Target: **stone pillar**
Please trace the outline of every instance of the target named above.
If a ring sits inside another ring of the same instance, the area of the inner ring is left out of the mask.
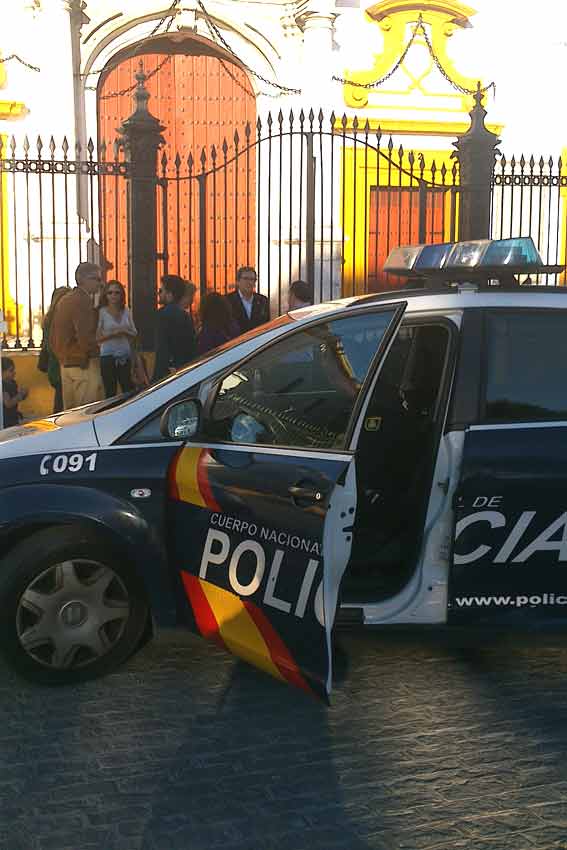
[[[331,101],[333,89],[331,78],[333,71],[333,45],[334,23],[337,16],[333,0],[310,0],[296,18],[298,24],[303,31],[303,47],[302,102],[313,107],[316,112],[321,108],[325,108]]]
[[[476,103],[470,113],[471,124],[468,130],[453,143],[457,151],[453,155],[457,157],[460,165],[460,183],[459,240],[484,239],[490,237],[490,208],[491,186],[495,157],[500,139],[485,127],[484,120],[487,113],[482,104],[483,96],[479,81],[474,98]]]
[[[134,93],[135,111],[117,130],[122,138],[127,160],[130,168],[128,202],[128,238],[129,270],[133,316],[139,333],[140,343],[145,350],[153,349],[156,301],[157,222],[156,205],[157,181],[157,153],[164,140],[161,134],[165,128],[148,110],[149,93],[144,84],[147,78],[141,60],[136,76],[137,86]]]

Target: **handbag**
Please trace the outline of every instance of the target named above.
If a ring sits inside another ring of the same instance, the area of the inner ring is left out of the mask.
[[[145,358],[143,354],[134,350],[131,357],[131,375],[132,381],[135,387],[140,390],[145,388],[149,385],[150,381]]]

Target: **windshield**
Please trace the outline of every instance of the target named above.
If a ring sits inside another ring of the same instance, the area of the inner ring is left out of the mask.
[[[178,370],[174,373],[151,383],[146,389],[135,395],[136,399],[143,397],[166,385],[180,376],[201,365],[222,352],[247,341],[254,338],[259,337],[272,331],[277,328],[292,324],[295,320],[288,314],[284,314],[229,341],[215,348],[191,361],[188,365]],[[122,396],[121,401],[127,400]]]

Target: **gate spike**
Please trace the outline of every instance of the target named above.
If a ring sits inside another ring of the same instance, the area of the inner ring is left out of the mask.
[[[319,127],[321,131],[322,129],[324,118],[324,116],[322,108],[319,109],[318,117]]]
[[[77,140],[75,144],[75,159],[79,161],[81,158],[82,148],[81,144],[79,140]]]
[[[214,143],[211,147],[211,158],[213,165],[213,167],[215,167],[217,156],[217,151],[215,146]]]
[[[248,145],[250,141],[251,131],[251,125],[249,121],[247,121],[245,127],[245,137],[247,141]]]
[[[358,119],[359,118],[355,115],[352,122],[352,127],[355,135],[356,135],[358,128],[359,124]]]
[[[533,169],[535,165],[535,160],[533,155],[531,155],[530,158],[529,163],[530,169],[534,170]]]
[[[261,119],[259,116],[256,123],[256,128],[258,137],[261,136],[261,132],[262,124]]]
[[[370,126],[368,118],[367,118],[364,125],[364,128],[363,128],[365,136],[368,137],[368,136],[370,132]]]
[[[408,155],[408,162],[410,166],[410,168],[413,168],[415,161],[415,156],[413,150],[410,150],[409,154]]]
[[[551,170],[553,166],[553,160],[552,156],[550,156],[548,161],[548,165],[550,169]]]
[[[273,120],[271,112],[268,112],[267,120],[266,122],[268,126],[268,131],[271,136],[271,129],[273,124]]]
[[[441,169],[442,180],[444,184],[445,180],[447,172],[447,168],[445,162],[443,162],[440,171]]]
[[[99,151],[100,151],[100,154],[101,160],[105,161],[106,159],[107,144],[105,140],[102,140]]]
[[[69,148],[69,144],[66,136],[64,136],[62,144],[62,148],[64,156],[64,159],[67,159],[67,156]]]
[[[502,154],[500,164],[503,171],[505,167],[507,165],[507,161],[505,156],[506,155]]]
[[[330,123],[331,131],[333,131],[335,127],[336,120],[336,116],[334,110],[331,112],[330,119]]]
[[[95,146],[92,137],[89,137],[87,144],[87,149],[91,159],[93,155]]]
[[[294,121],[294,116],[293,109],[290,108],[289,117],[288,119],[290,127],[290,131],[292,129]]]
[[[161,159],[160,161],[163,172],[164,171],[166,170],[168,162],[168,158],[165,149],[162,153]]]
[[[240,139],[239,136],[237,128],[234,133],[234,138],[233,136],[235,147],[238,148],[239,143]]]
[[[345,113],[344,112],[341,119],[341,123],[342,131],[344,132],[346,129],[348,121]]]
[[[51,158],[55,157],[54,156],[55,151],[56,147],[53,135],[50,138],[49,147],[51,155]]]
[[[303,108],[301,108],[299,115],[300,127],[303,128],[304,120],[305,122],[305,114]]]
[[[174,160],[174,164],[177,171],[179,171],[181,164],[181,158],[179,152],[177,152]]]
[[[279,126],[280,126],[280,131],[281,133],[281,128],[284,120],[283,115],[281,108],[280,109],[278,113],[278,118],[277,118]]]
[[[189,173],[190,174],[192,173],[194,165],[194,159],[191,151],[188,155],[187,160],[188,167]]]
[[[23,143],[23,147],[24,153],[26,158],[28,158],[30,146],[29,140],[27,134],[24,137]]]
[[[312,108],[310,108],[309,112],[308,117],[310,124],[310,130],[314,129],[313,128],[314,117],[314,112]]]
[[[540,170],[543,170],[544,165],[544,161],[543,156],[541,156],[539,162]]]
[[[390,155],[391,155],[394,145],[393,140],[391,134],[389,138],[388,145],[387,145]]]
[[[40,135],[38,135],[37,139],[36,146],[38,157],[39,158],[41,158],[41,155],[43,147],[43,143]]]
[[[12,135],[10,141],[10,147],[13,159],[15,158],[16,146],[16,141],[14,135]]]
[[[203,172],[205,171],[206,163],[206,152],[204,146],[201,151],[200,160],[202,173]]]
[[[403,160],[403,156],[404,152],[402,144],[400,144],[399,147],[398,151],[398,155],[400,163]]]
[[[525,166],[526,162],[524,155],[522,153],[519,160],[521,169],[523,170]]]
[[[228,144],[225,137],[223,140],[221,147],[223,154],[223,155],[226,160],[228,149]]]
[[[376,132],[377,144],[377,146],[379,149],[382,136],[382,133],[380,125],[379,125]]]

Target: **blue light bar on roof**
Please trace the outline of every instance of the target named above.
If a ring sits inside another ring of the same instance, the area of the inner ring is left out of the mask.
[[[452,243],[441,243],[425,245],[403,246],[392,249],[384,265],[384,271],[404,275],[426,275],[444,270],[448,272],[473,270],[514,268],[514,273],[521,274],[523,265],[527,273],[535,267],[541,267],[543,263],[531,237],[519,237],[501,240],[475,240]]]
[[[519,237],[501,240],[495,240],[490,243],[482,258],[481,266],[504,266],[535,265],[542,266],[542,260],[535,246],[531,237]]]
[[[388,256],[384,265],[384,271],[407,272],[412,270],[416,259],[424,246],[422,245],[416,245],[414,246],[400,246],[392,250]]]
[[[438,244],[424,245],[414,264],[414,272],[420,271],[423,272],[444,268],[448,257],[453,248],[455,243],[442,243]]]
[[[478,267],[485,252],[490,244],[490,240],[475,240],[455,243],[446,261],[445,268],[465,269],[469,269]]]

